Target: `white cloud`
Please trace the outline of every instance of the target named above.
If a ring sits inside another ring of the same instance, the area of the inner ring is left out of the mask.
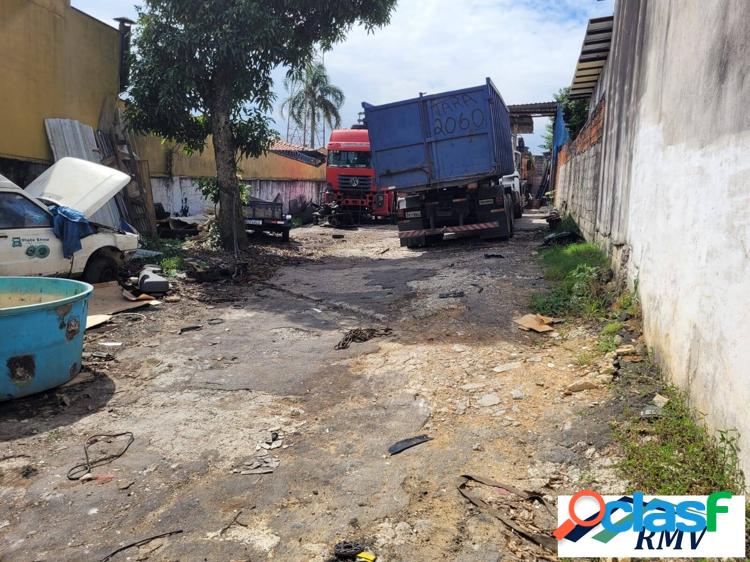
[[[588,18],[612,14],[614,0],[401,0],[392,17],[391,24],[368,35],[363,28],[353,28],[345,40],[324,56],[332,82],[343,89],[347,99],[341,115],[345,126],[355,122],[363,100],[376,104],[417,96],[420,91],[432,93],[481,84],[488,75],[493,80],[508,104],[551,100],[556,90],[570,84]],[[72,0],[73,5],[105,21],[120,15],[134,15],[133,0]],[[536,134],[526,140],[533,150],[540,144],[544,126],[544,119],[535,123]],[[274,72],[279,106],[285,94],[282,84],[283,71]],[[276,109],[277,128],[285,133],[285,122]]]
[[[558,89],[570,84],[588,19],[612,13],[612,1],[579,0],[526,2],[506,0],[402,0],[393,15],[390,25],[369,35],[361,28],[352,29],[346,40],[324,56],[332,82],[343,89],[347,97],[342,116],[345,126],[355,122],[363,101],[378,104],[416,96],[420,91],[431,93],[481,84],[489,75],[508,104],[549,101]],[[540,143],[546,120],[536,120],[536,134],[527,139],[527,143],[534,151]],[[281,100],[284,94],[282,87],[276,89]]]

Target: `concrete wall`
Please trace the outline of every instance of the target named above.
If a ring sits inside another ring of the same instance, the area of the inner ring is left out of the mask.
[[[201,153],[187,154],[173,143],[165,142],[155,137],[139,137],[135,139],[138,157],[149,160],[150,172],[152,176],[197,177],[211,177],[216,175],[214,152],[211,138],[208,139],[205,150]],[[269,153],[258,158],[243,158],[239,160],[238,171],[244,180],[262,179],[275,180],[296,180],[325,181],[326,171],[325,165],[315,167],[287,157],[272,153]]]
[[[714,429],[739,429],[741,461],[746,472],[750,472],[750,371],[750,348],[745,327],[750,325],[750,214],[750,71],[750,2],[739,0],[708,2],[701,0],[629,0],[616,5],[614,41],[605,76],[606,109],[598,190],[594,217],[589,204],[580,213],[594,222],[593,238],[611,253],[613,264],[637,289],[643,306],[645,337],[668,376],[688,393],[693,405]],[[572,193],[563,197],[571,209],[577,208]]]
[[[105,99],[113,100],[119,89],[119,35],[117,30],[71,7],[68,0],[1,0],[0,5],[0,108],[0,157],[47,163],[53,161],[42,119],[49,117],[76,119],[96,128]]]
[[[213,212],[213,204],[205,200],[199,190],[197,179],[189,177],[153,177],[152,182],[152,190],[155,203],[161,203],[166,211],[172,214],[179,213],[183,205],[187,205],[189,214],[194,215]],[[310,202],[319,203],[321,191],[325,187],[325,182],[307,180],[256,180],[249,180],[251,195],[269,201],[273,200],[279,194],[284,205],[284,212],[294,214],[301,212]]]

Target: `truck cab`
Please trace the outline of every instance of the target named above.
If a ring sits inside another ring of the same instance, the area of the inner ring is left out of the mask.
[[[503,176],[501,180],[503,186],[510,195],[512,200],[512,205],[514,218],[521,218],[523,213],[524,199],[521,187],[521,177],[519,171],[521,168],[521,152],[514,150],[514,169],[513,173]]]
[[[375,172],[372,165],[368,130],[362,126],[349,129],[340,129],[332,131],[327,148],[328,154],[326,177],[327,183],[324,195],[324,203],[335,204],[345,212],[349,213],[355,221],[372,216],[390,218],[393,212],[394,193],[390,191],[378,189],[375,180]]]

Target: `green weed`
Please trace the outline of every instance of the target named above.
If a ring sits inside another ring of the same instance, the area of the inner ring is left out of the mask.
[[[736,432],[719,432],[717,437],[712,436],[703,425],[694,419],[682,393],[672,386],[668,386],[659,392],[670,400],[662,409],[662,415],[654,420],[643,420],[636,414],[615,429],[615,436],[624,451],[624,458],[618,466],[623,476],[629,480],[635,489],[651,494],[674,495],[702,495],[721,490],[744,493],[744,478],[739,466]]]
[[[592,318],[601,317],[610,304],[612,299],[605,289],[605,282],[608,272],[608,261],[606,256],[599,248],[589,243],[578,243],[565,246],[558,246],[541,251],[541,258],[545,271],[545,277],[554,283],[551,292],[532,295],[531,306],[532,310],[538,313],[550,315],[562,315],[569,314]]]
[[[176,275],[176,274],[183,269],[183,258],[180,256],[174,256],[172,257],[166,257],[161,260],[160,265],[166,276],[172,277]]]
[[[572,232],[578,234],[580,237],[581,235],[580,229],[571,215],[569,213],[563,217],[561,221],[554,229],[555,232]]]
[[[149,239],[146,244],[147,248],[156,251],[163,252],[159,264],[166,276],[173,276],[183,269],[183,241],[178,239],[172,239],[158,238],[156,239]]]
[[[613,336],[619,333],[623,329],[624,325],[621,321],[612,321],[607,324],[602,328],[601,333],[602,336]]]
[[[575,358],[574,361],[576,365],[582,367],[590,365],[598,359],[598,355],[594,352],[589,350],[585,350],[578,353]]]

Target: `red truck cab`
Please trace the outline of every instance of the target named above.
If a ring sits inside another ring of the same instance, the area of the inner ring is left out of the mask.
[[[341,129],[332,131],[327,148],[328,156],[326,176],[327,186],[324,198],[325,203],[336,203],[351,214],[355,220],[373,217],[391,218],[394,211],[394,192],[379,189],[375,182],[375,172],[372,166],[368,129],[363,128]]]

